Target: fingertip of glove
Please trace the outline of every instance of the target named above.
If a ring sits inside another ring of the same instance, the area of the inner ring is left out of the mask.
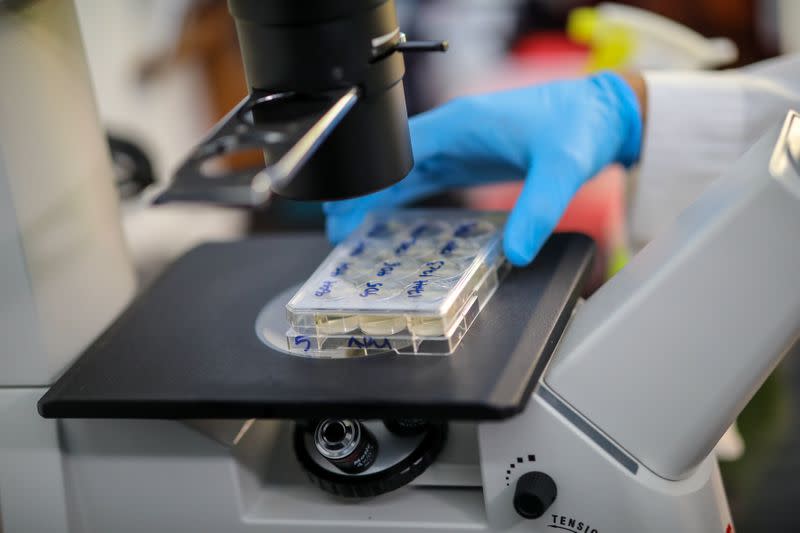
[[[325,225],[326,235],[329,241],[333,244],[338,244],[341,239],[339,235],[336,230],[336,224],[333,219],[329,217],[326,221]]]
[[[533,253],[528,253],[514,241],[504,240],[504,252],[509,262],[516,267],[523,267],[528,265],[533,260]]]
[[[352,200],[338,200],[334,201],[328,201],[323,203],[322,206],[323,212],[327,215],[334,215],[347,212],[352,210]]]
[[[347,229],[349,225],[342,217],[336,216],[329,216],[326,220],[326,233],[329,240],[332,244],[337,244],[346,238],[349,233]]]

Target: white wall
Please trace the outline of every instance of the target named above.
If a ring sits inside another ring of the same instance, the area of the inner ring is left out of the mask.
[[[130,137],[146,149],[153,161],[157,177],[163,180],[208,128],[210,119],[204,83],[200,71],[191,64],[180,65],[153,82],[142,86],[137,80],[137,69],[143,60],[154,53],[168,49],[178,38],[183,14],[189,2],[185,0],[75,0],[101,117],[106,127],[117,133]]]

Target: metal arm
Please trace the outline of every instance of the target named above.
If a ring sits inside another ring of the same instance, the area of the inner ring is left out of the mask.
[[[578,312],[545,379],[552,389],[655,473],[671,480],[687,476],[706,456],[798,336],[800,325],[800,182],[797,165],[800,148],[800,115],[791,111],[783,126],[769,131],[753,148],[681,215],[672,228],[648,245],[627,267],[592,296]]]
[[[256,207],[265,204],[271,196],[271,186],[289,182],[358,100],[359,88],[353,87],[347,90],[311,95],[288,93],[271,94],[265,91],[254,91],[238,104],[200,144],[176,172],[172,185],[155,199],[157,204],[175,201],[201,201],[224,205]],[[266,166],[228,172],[221,177],[208,172],[205,164],[223,154],[234,153],[253,148],[263,149],[268,162]],[[255,117],[260,113],[269,115],[277,104],[280,108],[280,120],[257,122]]]

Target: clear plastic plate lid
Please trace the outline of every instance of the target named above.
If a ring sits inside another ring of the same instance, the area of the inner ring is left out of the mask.
[[[287,304],[287,316],[291,326],[290,337],[311,338],[321,350],[324,345],[342,347],[342,343],[350,342],[348,334],[361,339],[389,338],[410,340],[413,347],[426,338],[451,338],[460,324],[463,330],[464,316],[480,294],[479,304],[482,308],[497,286],[499,269],[506,264],[501,252],[501,232],[505,214],[433,209],[406,209],[371,215],[346,241],[336,247]],[[323,342],[327,337],[342,338],[340,343]],[[445,343],[451,351],[453,343]]]

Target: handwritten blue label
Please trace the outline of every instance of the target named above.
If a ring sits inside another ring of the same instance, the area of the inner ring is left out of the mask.
[[[350,347],[364,348],[391,349],[391,344],[389,338],[383,338],[377,339],[367,336],[359,338],[355,337],[350,337],[347,346]]]
[[[395,268],[401,265],[401,262],[384,262],[383,266],[377,271],[377,275],[382,277],[387,275],[391,273]]]
[[[433,230],[433,227],[428,224],[421,224],[414,229],[411,233],[411,237],[415,240],[424,235],[428,232]]]
[[[334,281],[326,280],[320,286],[313,294],[318,297],[322,297],[330,293],[335,283]]]
[[[476,229],[478,222],[472,221],[470,222],[463,223],[456,228],[454,235],[459,238],[465,238],[470,237],[472,232]]]
[[[400,256],[405,254],[416,242],[416,238],[413,238],[402,242],[396,247],[394,251],[396,255]]]
[[[440,250],[440,255],[448,257],[459,247],[455,240],[449,240]]]
[[[430,277],[434,275],[436,271],[440,270],[445,264],[445,262],[441,260],[436,261],[430,261],[424,264],[427,268],[420,273],[420,277]]]
[[[384,283],[376,282],[367,282],[365,287],[363,291],[358,295],[362,297],[368,297],[377,294],[380,290]]]
[[[351,263],[343,262],[338,265],[335,268],[331,273],[331,277],[332,276],[336,277],[341,276],[349,269]]]
[[[294,339],[294,345],[297,346],[304,345],[303,350],[304,352],[308,352],[311,346],[311,342],[309,338],[305,336],[301,335],[297,335]]]
[[[379,222],[374,225],[367,233],[367,237],[374,238],[385,237],[391,234],[390,228],[387,223],[383,222]]]
[[[360,241],[351,251],[349,255],[352,257],[355,257],[360,255],[364,252],[365,248],[365,244],[364,241]]]
[[[407,291],[407,295],[412,298],[421,296],[423,293],[427,284],[429,283],[429,280],[417,280]]]

